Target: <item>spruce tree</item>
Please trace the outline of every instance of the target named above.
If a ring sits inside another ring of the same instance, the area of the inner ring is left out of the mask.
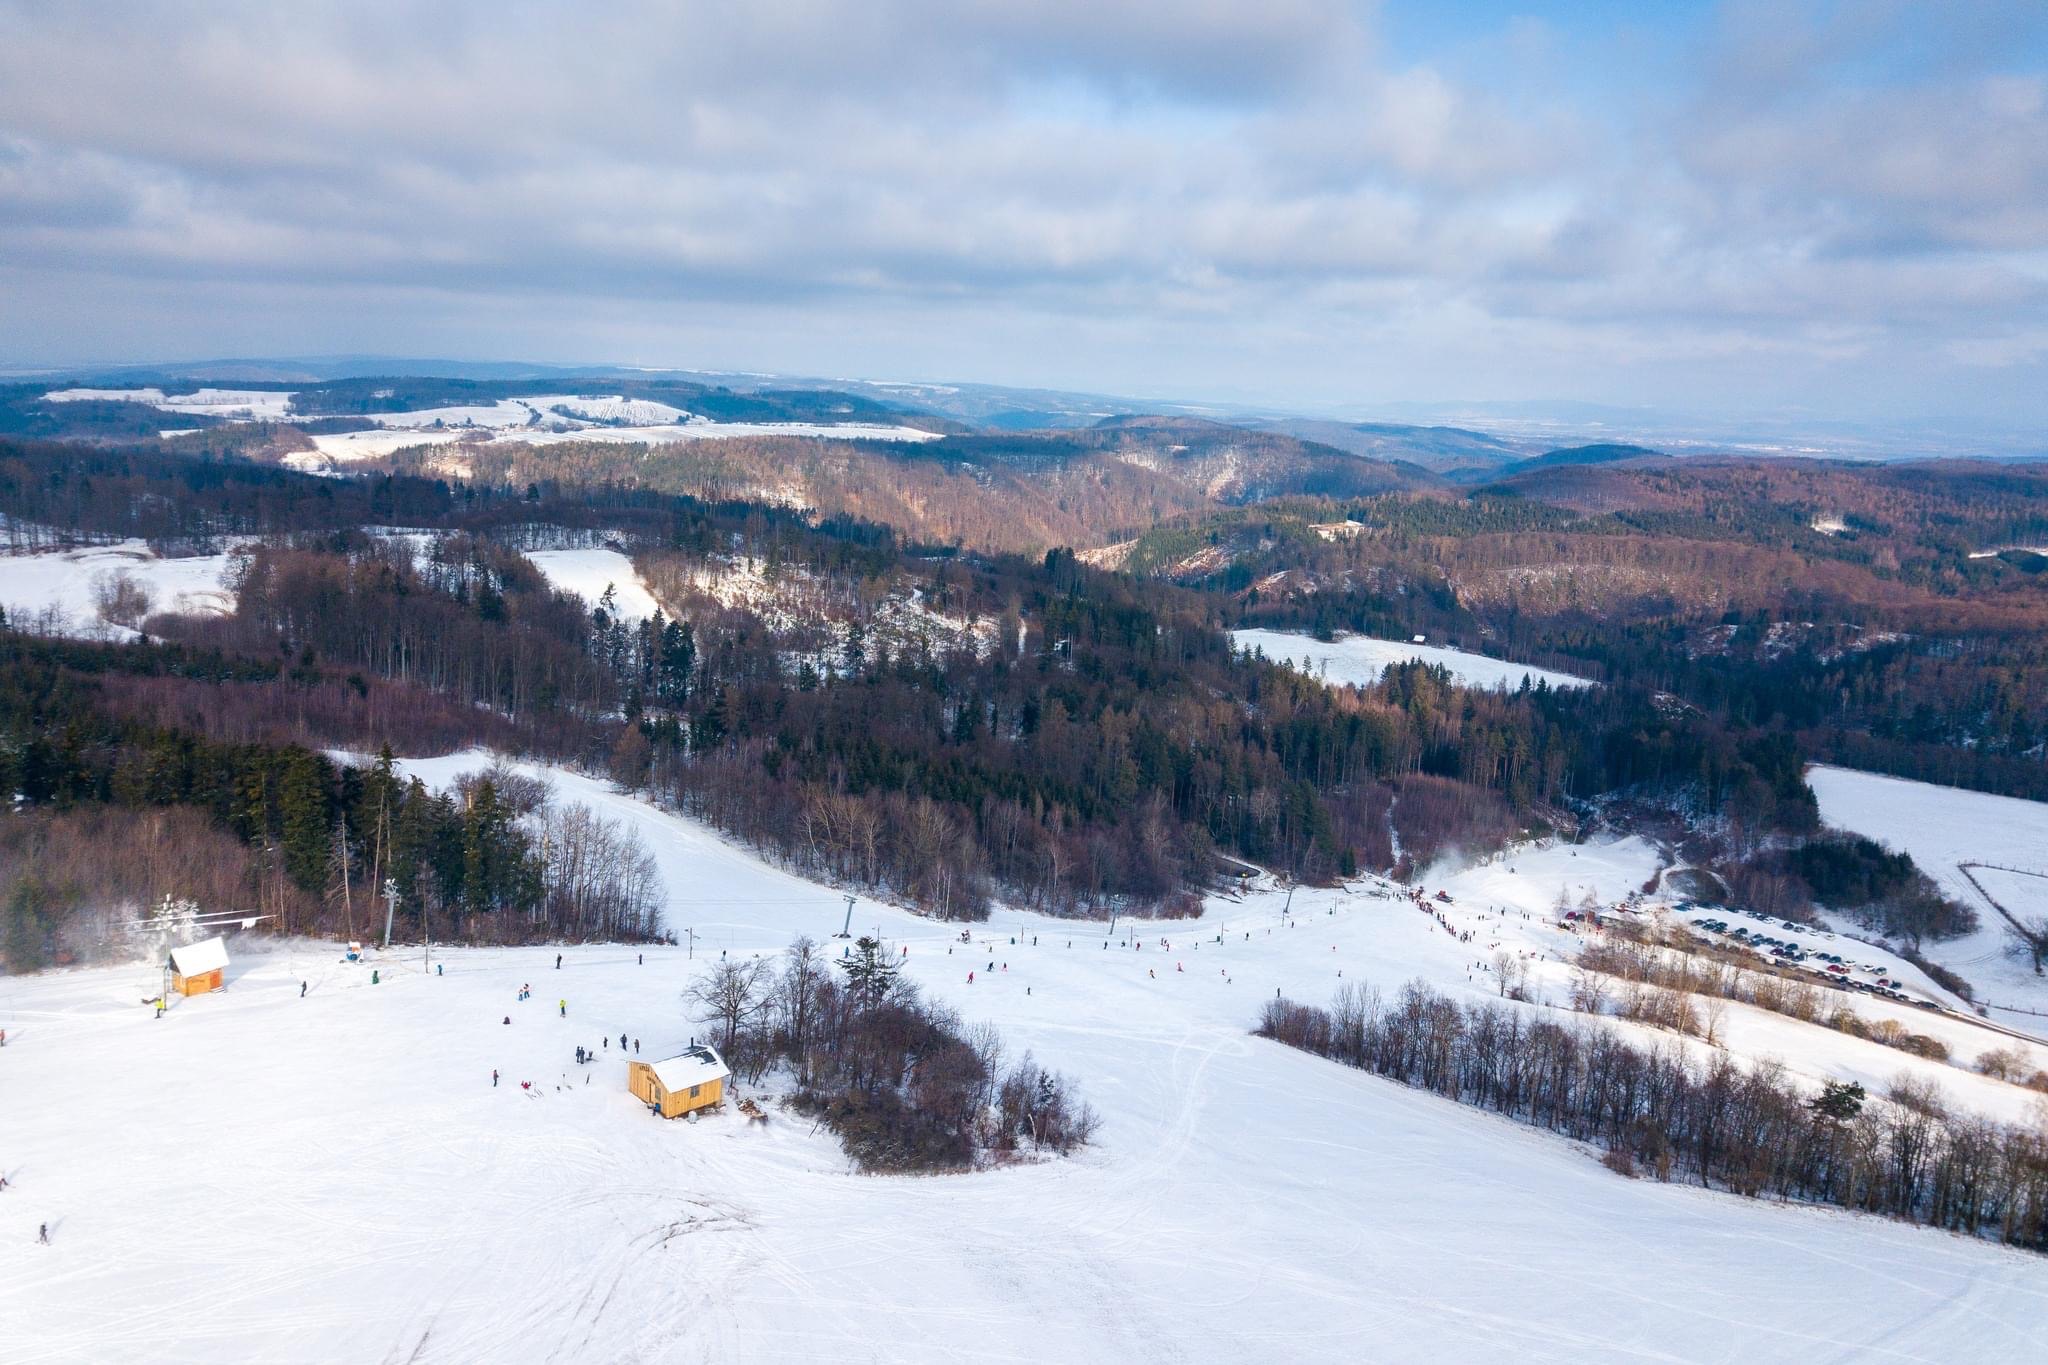
[[[328,818],[324,760],[313,754],[301,751],[288,760],[278,796],[286,872],[302,889],[317,895],[324,891],[329,864],[330,826]]]
[[[900,963],[894,958],[887,955],[881,942],[872,936],[865,935],[856,940],[851,956],[841,959],[839,965],[846,974],[848,989],[863,1007],[872,1007],[888,999],[895,989]]]

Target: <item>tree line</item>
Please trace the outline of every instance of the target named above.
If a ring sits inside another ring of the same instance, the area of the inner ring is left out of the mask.
[[[204,888],[216,907],[265,913],[278,931],[355,937],[380,930],[388,914],[403,938],[494,942],[651,937],[659,933],[660,888],[645,850],[628,833],[578,807],[554,808],[526,784],[510,795],[503,774],[438,794],[399,776],[389,750],[359,769],[297,744],[222,741],[122,714],[102,704],[102,678],[79,666],[182,658],[188,671],[232,674],[252,666],[163,646],[96,646],[34,639],[0,630],[0,786],[15,802],[0,824],[16,853],[0,876],[0,894],[9,897],[8,957],[14,969],[93,952],[97,929],[71,922],[81,910],[98,914],[111,894],[131,909],[171,893],[186,899]],[[165,840],[207,848],[219,843],[215,830],[240,848],[194,877],[192,860],[164,856]],[[83,830],[97,830],[106,863],[137,870],[137,882],[88,871]]]
[[[1882,1100],[1869,1101],[1860,1087],[1830,1083],[1818,1096],[1805,1093],[1773,1062],[1745,1068],[1723,1052],[1699,1062],[1679,1047],[1640,1047],[1605,1025],[1553,1023],[1502,1001],[1464,1004],[1413,981],[1389,1000],[1361,984],[1347,983],[1328,1008],[1278,999],[1267,1002],[1257,1031],[1264,1036],[1387,1078],[1607,1149],[1612,1168],[1666,1180],[1682,1178],[1739,1194],[1821,1204],[1898,1218],[2039,1251],[2048,1250],[2048,1130],[2014,1127],[1946,1108],[1932,1087],[1901,1078]]]

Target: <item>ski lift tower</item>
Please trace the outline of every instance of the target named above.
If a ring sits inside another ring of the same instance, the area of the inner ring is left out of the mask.
[[[846,915],[841,931],[832,936],[841,939],[851,939],[850,928],[850,921],[856,898],[851,893],[842,893],[846,906]]]

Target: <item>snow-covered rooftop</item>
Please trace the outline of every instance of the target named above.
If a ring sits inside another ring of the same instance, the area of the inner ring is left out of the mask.
[[[171,949],[171,961],[174,972],[182,976],[195,976],[228,966],[228,957],[223,938],[217,936],[198,942]]]
[[[673,1092],[725,1079],[731,1073],[714,1048],[701,1044],[676,1056],[651,1063],[651,1068],[664,1089]]]

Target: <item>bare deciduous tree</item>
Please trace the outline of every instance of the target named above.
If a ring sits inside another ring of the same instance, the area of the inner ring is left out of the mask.
[[[730,1051],[742,1028],[764,1010],[769,1002],[767,991],[768,964],[763,959],[748,959],[743,961],[722,960],[686,990],[684,998],[701,1012],[696,1016],[701,1020],[715,1021],[721,1029],[721,1048]]]
[[[114,572],[95,575],[92,584],[92,595],[97,616],[105,623],[139,627],[152,608],[154,598],[147,586],[132,573],[124,569]]]

